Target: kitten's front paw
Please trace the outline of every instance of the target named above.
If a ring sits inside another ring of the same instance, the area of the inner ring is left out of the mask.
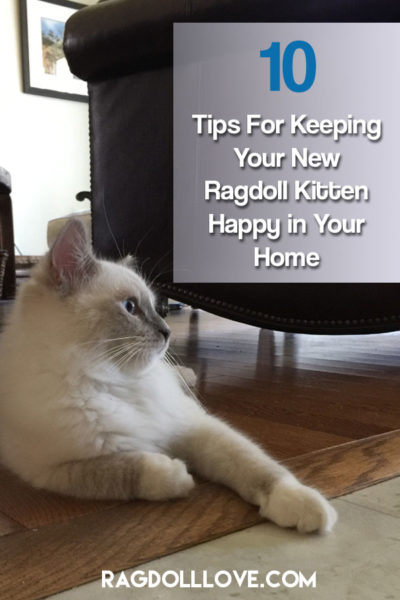
[[[194,481],[192,475],[188,473],[187,468],[185,463],[179,459],[171,459],[170,475],[171,481],[174,497],[187,496],[194,486]]]
[[[337,514],[335,510],[323,496],[316,490],[301,484],[295,479],[290,477],[285,477],[274,485],[270,494],[264,496],[260,502],[260,514],[270,520],[283,527],[296,527],[300,532],[309,533],[314,531],[327,532],[331,531],[337,519]]]
[[[165,455],[156,453],[149,454],[143,457],[142,473],[137,497],[149,500],[164,500],[187,496],[194,486],[194,482],[193,478],[188,472],[185,463],[179,459],[172,459]]]

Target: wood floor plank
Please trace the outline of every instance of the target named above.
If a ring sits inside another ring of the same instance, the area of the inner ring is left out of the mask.
[[[0,467],[0,512],[26,528],[36,528],[51,523],[69,520],[80,515],[97,511],[120,504],[116,502],[105,502],[73,499],[65,497],[42,490],[37,490],[26,484],[3,467]]]
[[[305,482],[317,488],[329,497],[341,496],[393,477],[400,476],[400,430],[399,430],[361,440],[355,441],[290,459],[284,462]]]
[[[0,561],[1,567],[0,597],[9,600],[20,600],[35,599],[99,577],[103,568],[118,570],[191,546],[207,539],[213,539],[233,530],[251,525],[259,521],[257,511],[234,494],[225,490],[216,493],[214,486],[205,484],[198,487],[191,499],[164,503],[136,502],[79,517],[70,521],[43,527],[38,530],[9,536],[6,543],[0,537]],[[20,585],[20,576],[22,572],[27,583],[24,587]],[[27,562],[27,548],[30,554]]]
[[[15,532],[25,530],[25,528],[19,523],[18,523],[6,515],[0,513],[0,536],[8,535]]]
[[[187,311],[170,317],[169,322],[173,331],[173,351],[184,363],[193,367],[198,375],[198,387],[202,400],[209,410],[216,413],[258,439],[273,455],[284,458],[323,448],[323,438],[327,446],[334,445],[340,440],[360,439],[400,428],[400,333],[350,336],[319,336],[288,334],[257,329],[241,323],[234,323],[200,311]],[[291,433],[292,445],[283,442],[285,426]],[[302,433],[306,436],[306,443],[302,442]],[[281,436],[271,434],[275,429]]]
[[[47,525],[37,530],[14,534],[0,539],[0,563],[2,567],[0,582],[0,597],[10,600],[33,600],[100,577],[102,569],[121,570],[261,522],[256,509],[243,501],[235,494],[223,487],[204,482],[197,487],[189,499],[161,503],[139,502],[125,504],[95,513],[86,514],[66,522]],[[330,496],[338,496],[369,485],[374,482],[400,475],[400,430],[369,439],[357,441],[294,458],[286,462],[304,482],[317,487]],[[19,584],[21,571],[29,585],[23,587]]]

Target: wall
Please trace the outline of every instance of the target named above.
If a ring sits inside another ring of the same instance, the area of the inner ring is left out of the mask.
[[[18,0],[0,0],[0,165],[11,172],[13,189],[12,196],[13,202],[15,241],[22,254],[35,255],[43,253],[46,249],[46,232],[48,220],[88,207],[88,203],[78,203],[74,198],[77,191],[89,189],[88,105],[84,103],[25,94],[22,91],[22,78]],[[96,0],[88,0],[86,4],[94,4]]]

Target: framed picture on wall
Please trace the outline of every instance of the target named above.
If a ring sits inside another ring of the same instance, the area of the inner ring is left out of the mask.
[[[71,73],[63,51],[63,40],[65,24],[69,17],[85,5],[67,0],[20,0],[21,30],[23,73],[23,91],[27,93],[86,102],[88,98],[86,82],[82,81]]]

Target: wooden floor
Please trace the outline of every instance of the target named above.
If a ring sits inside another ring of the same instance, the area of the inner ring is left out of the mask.
[[[330,496],[336,496],[400,474],[400,333],[365,336],[307,336],[264,331],[209,315],[203,312],[187,310],[169,317],[174,339],[172,349],[182,362],[197,371],[199,395],[209,409],[249,434],[278,458],[288,464],[304,481],[316,486]],[[3,469],[0,474],[0,598],[20,600],[38,598],[99,577],[102,568],[120,570],[259,522],[258,512],[225,488],[207,483],[200,484],[189,499],[163,503],[136,502],[128,503],[78,501],[31,489]],[[21,586],[21,572],[25,583]]]

